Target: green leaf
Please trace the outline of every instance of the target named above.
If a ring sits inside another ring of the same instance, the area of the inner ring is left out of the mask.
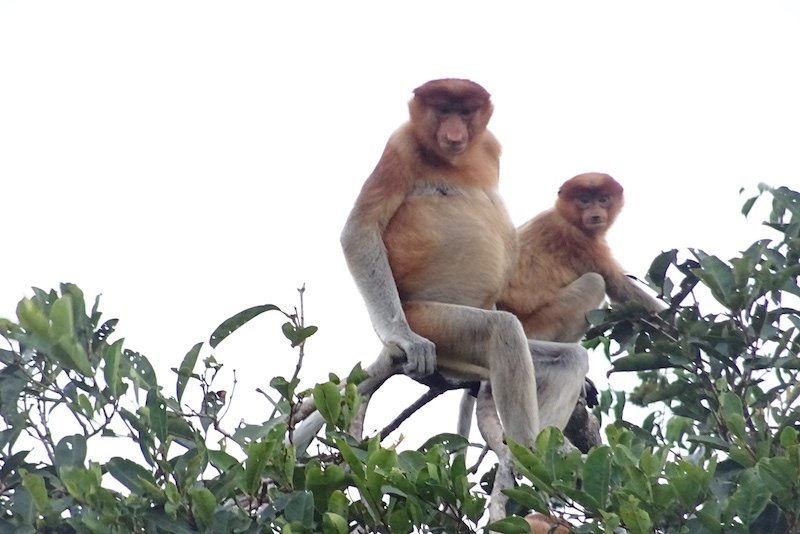
[[[109,474],[135,494],[142,496],[154,487],[157,487],[157,483],[151,472],[146,469],[142,466],[128,459],[119,457],[112,457],[106,464],[106,468]]]
[[[738,480],[738,487],[731,498],[727,510],[730,515],[737,514],[745,525],[749,525],[754,522],[765,508],[770,498],[771,494],[756,473],[749,469],[742,472]]]
[[[176,415],[171,412],[167,412],[167,431],[169,437],[184,447],[188,448],[192,448],[196,446],[197,442],[202,440],[189,422],[181,416]]]
[[[614,372],[635,371],[642,371],[676,367],[676,365],[672,364],[667,356],[663,354],[647,353],[637,353],[615,359],[612,363]]]
[[[292,494],[285,508],[285,518],[289,521],[298,521],[303,525],[310,528],[313,524],[314,506],[314,499],[312,493],[305,491],[299,491]]]
[[[267,421],[260,425],[248,424],[241,424],[235,431],[233,436],[235,441],[243,446],[250,442],[255,442],[268,435],[269,433],[274,427],[282,422],[281,417],[277,417]]]
[[[269,458],[275,446],[274,442],[268,441],[262,441],[250,444],[247,448],[247,458],[245,464],[245,491],[250,495],[255,495],[261,485],[261,476]]]
[[[583,482],[583,491],[593,499],[597,506],[593,510],[603,509],[607,506],[611,481],[611,468],[612,458],[611,449],[606,446],[602,446],[591,449],[587,456],[582,470]]]
[[[166,402],[156,388],[150,390],[147,395],[146,404],[149,410],[149,417],[151,426],[156,436],[162,444],[166,443],[168,434],[167,425]]]
[[[331,493],[328,502],[328,511],[344,517],[348,517],[348,510],[351,504],[344,492],[340,490],[336,490]]]
[[[530,534],[531,528],[526,520],[520,517],[514,516],[512,517],[508,517],[490,524],[486,526],[487,531],[497,532],[504,534]]]
[[[37,511],[42,514],[46,513],[50,509],[50,504],[44,480],[40,475],[30,473],[25,469],[20,469],[19,473],[22,480],[22,484],[28,491],[32,497]]]
[[[721,415],[729,430],[737,437],[745,439],[745,421],[743,415],[743,405],[740,397],[732,392],[727,391],[720,394]]]
[[[65,466],[76,467],[84,467],[87,450],[87,443],[85,437],[79,434],[63,437],[58,443],[55,448],[55,467],[58,469]]]
[[[360,362],[352,368],[347,378],[347,382],[357,385],[369,378],[369,374],[363,369]]]
[[[336,439],[335,441],[336,447],[340,452],[345,460],[348,464],[351,470],[351,475],[355,478],[357,482],[365,482],[366,478],[365,467],[364,462],[361,461],[355,453],[352,447],[343,439]]]
[[[23,534],[37,534],[34,530],[32,526],[37,518],[37,512],[34,500],[30,493],[23,487],[18,486],[11,496],[11,501],[10,512],[26,526],[20,525],[17,529],[7,528],[2,534],[16,534],[20,532]],[[0,523],[0,527],[6,528],[7,523]]]
[[[59,475],[67,490],[71,495],[81,500],[85,500],[85,496],[93,494],[100,489],[100,475],[98,471],[94,469],[86,469],[78,467],[64,466],[59,469]]]
[[[144,514],[150,524],[157,525],[158,532],[163,531],[172,534],[197,534],[197,529],[191,525],[185,520],[181,518],[175,518],[171,517],[161,510],[153,509],[149,509]]]
[[[214,511],[216,507],[216,500],[213,494],[207,488],[192,488],[189,492],[191,500],[191,507],[193,515],[198,521],[201,527],[205,529],[209,528],[213,523],[214,515]]]
[[[531,487],[523,486],[504,490],[503,493],[527,509],[543,512],[549,510],[548,504],[543,495]]]
[[[774,457],[772,458],[764,458],[759,461],[757,465],[757,472],[761,480],[765,487],[770,488],[773,495],[780,495],[781,493],[792,494],[795,490],[798,484],[799,480],[797,468],[793,466],[790,459],[783,457]]]
[[[53,339],[70,338],[74,337],[74,319],[71,296],[65,295],[53,302],[50,311],[50,318],[52,323],[51,332]]]
[[[120,375],[120,365],[122,354],[122,350],[123,340],[121,339],[114,342],[108,349],[105,354],[103,371],[106,384],[114,397],[118,398],[121,391],[122,391],[123,385]]]
[[[329,512],[325,512],[323,516],[323,534],[348,534],[349,530],[347,520],[342,516],[338,514]]]
[[[759,197],[760,196],[755,196],[746,200],[742,207],[741,212],[746,218],[749,214],[754,204]]]
[[[233,456],[222,450],[212,450],[208,450],[209,462],[216,468],[221,471],[227,471],[232,469],[236,466],[240,465],[239,461]]]
[[[657,288],[662,288],[665,280],[666,280],[666,272],[670,265],[675,264],[677,260],[677,249],[672,249],[672,250],[661,253],[653,260],[647,274],[646,279],[650,280]]]
[[[282,330],[284,335],[291,343],[291,347],[296,347],[304,343],[307,338],[317,332],[317,326],[299,327],[292,322],[287,322],[282,325]]]
[[[178,376],[176,388],[176,397],[178,402],[180,402],[184,393],[186,387],[195,367],[198,356],[203,344],[202,342],[201,342],[194,345],[192,349],[186,354],[177,372]]]
[[[79,407],[80,411],[84,413],[87,417],[91,419],[94,415],[94,411],[91,403],[86,395],[80,392],[77,397],[77,406]]]
[[[334,491],[346,488],[346,473],[341,467],[335,464],[327,465],[323,470],[318,464],[311,464],[306,467],[305,476],[305,487],[315,495],[315,501],[323,503],[328,501],[331,495]]]
[[[79,372],[84,376],[89,377],[94,375],[93,371],[84,347],[78,343],[74,338],[63,337],[58,340],[57,346],[58,350],[55,351],[54,356],[58,358],[59,362],[68,368],[73,369]]]
[[[529,448],[518,444],[508,439],[508,446],[519,465],[518,468],[520,472],[532,482],[537,489],[552,493],[552,475],[546,470],[542,459]]]
[[[50,322],[40,307],[30,299],[24,298],[19,303],[17,307],[17,315],[21,326],[27,330],[45,338],[49,338]]]
[[[452,454],[465,451],[469,444],[469,440],[457,434],[451,433],[440,433],[427,440],[423,445],[419,447],[419,450],[424,452],[429,451],[435,447],[438,446],[442,447],[446,454]]]
[[[648,513],[643,509],[639,500],[632,495],[628,495],[627,499],[621,500],[619,512],[625,527],[633,534],[651,534],[652,530],[652,521]]]
[[[667,421],[666,434],[665,436],[668,442],[677,443],[686,432],[690,431],[693,425],[693,421],[688,418],[680,416],[673,416]]]
[[[227,319],[216,328],[209,339],[209,343],[212,348],[216,348],[222,341],[239,328],[254,318],[263,313],[269,311],[281,311],[280,308],[274,305],[269,304],[252,307],[242,311]]]
[[[723,524],[721,517],[722,511],[720,502],[717,498],[713,498],[703,503],[702,508],[696,511],[696,515],[704,527],[713,534],[722,534],[724,531]]]
[[[283,398],[290,401],[299,382],[296,378],[289,383],[283,376],[275,376],[270,381],[270,386],[281,394]]]
[[[317,384],[313,390],[313,396],[316,407],[327,423],[333,427],[337,424],[341,410],[341,397],[338,387],[334,384],[330,382],[326,382],[321,384]]]
[[[673,464],[668,465],[667,476],[668,482],[675,490],[680,500],[687,509],[692,509],[704,498],[711,480],[712,473],[707,473],[705,469],[701,466],[694,465],[683,460],[679,460]]]
[[[712,448],[727,452],[730,450],[730,443],[720,438],[713,436],[688,436],[687,439],[690,443],[700,443],[708,446]]]
[[[785,427],[780,433],[779,439],[782,446],[787,447],[798,444],[798,432],[795,428],[791,427]]]
[[[156,375],[152,366],[147,358],[137,352],[126,349],[122,351],[127,364],[126,368],[130,379],[133,380],[137,387],[149,391],[149,390],[158,388],[158,384]]]
[[[735,293],[735,282],[732,268],[724,262],[715,256],[706,255],[703,251],[694,251],[700,263],[701,269],[694,271],[695,275],[699,278],[707,285],[719,302],[729,307],[736,307],[737,305],[733,298]]]

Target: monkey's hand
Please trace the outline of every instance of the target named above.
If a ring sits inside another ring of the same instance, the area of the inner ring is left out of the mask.
[[[406,362],[403,366],[404,373],[412,377],[422,377],[430,375],[435,371],[436,361],[435,344],[427,339],[410,331],[408,333],[390,340],[386,340],[386,344],[396,347],[397,351],[405,357]]]

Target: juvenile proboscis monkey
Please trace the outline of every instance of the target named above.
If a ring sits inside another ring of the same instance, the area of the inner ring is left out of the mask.
[[[419,378],[437,371],[444,375],[471,380],[489,380],[507,437],[530,446],[542,425],[565,425],[574,406],[589,366],[586,351],[575,345],[529,342],[518,319],[512,313],[494,310],[495,302],[504,288],[517,256],[517,236],[497,191],[500,145],[486,127],[493,110],[488,91],[472,81],[457,79],[432,80],[415,89],[409,105],[410,117],[390,138],[376,168],[364,184],[347,221],[341,238],[347,264],[365,301],[376,333],[384,344],[384,355],[405,361],[404,372]]]
[[[571,178],[560,187],[555,206],[539,214],[518,228],[519,254],[507,286],[498,300],[497,308],[511,312],[521,319],[527,338],[559,342],[578,342],[590,327],[585,317],[589,311],[599,308],[607,293],[613,303],[639,302],[648,312],[655,313],[666,307],[647,293],[628,277],[613,256],[605,236],[624,204],[623,187],[607,173],[584,173]],[[460,409],[459,434],[468,435],[474,400],[465,392]]]
[[[574,177],[564,183],[559,190],[555,207],[541,213],[518,228],[520,253],[509,282],[497,304],[498,308],[514,313],[522,322],[528,337],[550,341],[577,342],[583,337],[589,325],[585,318],[586,313],[599,307],[607,293],[613,303],[636,301],[653,314],[666,308],[631,280],[613,256],[605,236],[622,208],[624,201],[622,186],[606,173],[585,173]]]

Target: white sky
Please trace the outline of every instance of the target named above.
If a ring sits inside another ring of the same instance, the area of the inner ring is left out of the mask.
[[[175,394],[173,368],[196,341],[204,341],[219,322],[248,306],[270,302],[289,309],[297,303],[295,288],[306,283],[306,321],[321,328],[308,344],[304,383],[309,385],[334,371],[344,375],[358,360],[371,361],[380,347],[339,249],[338,235],[361,185],[377,162],[388,135],[405,119],[411,89],[435,77],[468,77],[484,85],[494,96],[495,114],[490,127],[504,145],[500,190],[516,223],[552,205],[558,185],[580,171],[612,173],[626,188],[626,207],[609,237],[619,261],[640,277],[660,250],[696,247],[726,258],[769,232],[739,215],[741,186],[753,192],[758,181],[800,188],[800,4],[793,2],[422,2],[304,2],[110,1],[32,2],[6,0],[0,4],[0,216],[4,257],[0,269],[0,315],[13,317],[15,304],[35,285],[46,289],[66,280],[79,284],[90,298],[101,292],[106,318],[121,318],[117,333],[153,361],[169,394]],[[224,343],[215,354],[240,379],[228,423],[263,421],[269,409],[252,391],[276,374],[291,375],[295,356],[279,334],[280,316],[262,318]],[[436,432],[454,430],[458,393],[449,393],[402,428],[412,446]],[[366,429],[377,429],[422,391],[407,379],[397,378],[374,402]],[[603,386],[605,365],[598,353],[591,375]]]

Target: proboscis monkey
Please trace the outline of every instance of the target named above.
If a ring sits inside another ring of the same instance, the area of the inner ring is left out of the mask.
[[[518,228],[520,251],[508,284],[498,301],[496,308],[512,312],[521,320],[528,338],[559,342],[579,342],[589,327],[585,317],[588,312],[598,308],[607,293],[612,302],[620,303],[632,300],[640,303],[648,312],[655,313],[666,307],[642,289],[628,276],[614,258],[604,236],[624,205],[623,187],[607,173],[585,173],[573,177],[560,187],[554,208],[544,211]],[[474,401],[466,392],[461,403],[458,427],[462,435],[468,435]]]
[[[561,519],[539,513],[533,513],[526,516],[525,519],[529,525],[531,534],[569,534],[572,530],[572,525]]]
[[[565,425],[574,406],[589,367],[586,352],[577,345],[529,342],[518,319],[512,313],[494,310],[495,302],[504,288],[517,256],[517,236],[497,191],[500,145],[486,127],[493,110],[488,91],[472,81],[457,79],[432,80],[415,89],[409,105],[410,117],[390,138],[376,168],[364,184],[344,228],[341,238],[347,264],[365,301],[375,330],[390,357],[406,360],[404,371],[411,376],[425,376],[435,371],[470,380],[489,380],[507,437],[530,446],[542,425]]]
[[[640,303],[648,312],[656,313],[666,308],[636,284],[615,260],[604,236],[624,204],[623,187],[609,175],[600,173],[588,173],[578,175],[565,182],[559,190],[555,207],[541,213],[518,228],[520,253],[508,286],[497,303],[498,308],[513,312],[522,322],[528,337],[537,339],[566,342],[577,342],[583,337],[589,325],[585,318],[587,312],[598,308],[607,293],[613,303],[632,301]]]

